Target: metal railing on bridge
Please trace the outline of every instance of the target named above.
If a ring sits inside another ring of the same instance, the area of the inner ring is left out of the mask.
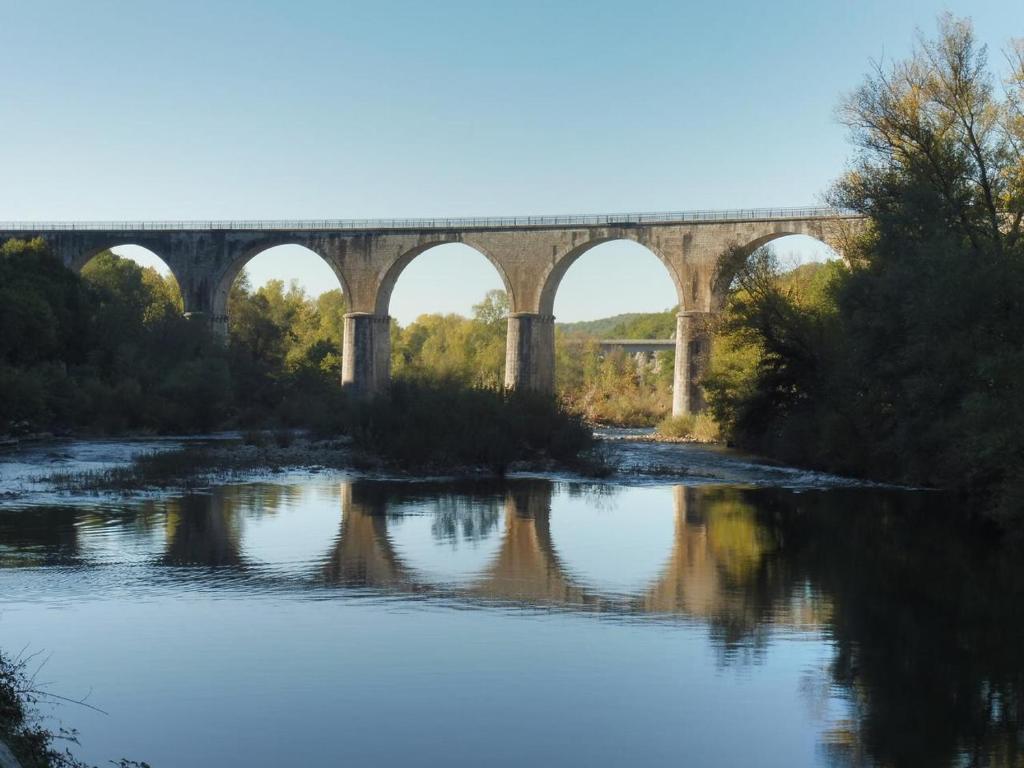
[[[774,221],[808,219],[858,218],[860,214],[825,206],[759,208],[728,210],[702,210],[683,212],[637,213],[584,215],[438,218],[376,219],[155,221],[0,222],[0,231],[24,231],[28,232],[93,230],[108,231],[235,230],[319,230],[336,231],[504,229],[509,228],[638,225],[721,222],[740,221]]]

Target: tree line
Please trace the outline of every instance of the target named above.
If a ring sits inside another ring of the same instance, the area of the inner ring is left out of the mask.
[[[871,478],[956,489],[1006,516],[1016,516],[1024,504],[1024,45],[1019,41],[1006,52],[1007,72],[1000,82],[990,73],[986,49],[978,44],[970,22],[944,15],[935,38],[921,38],[911,58],[876,70],[841,106],[856,150],[849,169],[830,190],[830,203],[867,216],[867,230],[844,243],[845,263],[833,263],[800,281],[785,277],[769,249],[728,260],[722,280],[732,280],[732,291],[718,332],[706,390],[715,414],[735,443],[791,462]]]
[[[183,318],[181,297],[175,280],[108,251],[96,255],[77,276],[48,252],[44,240],[12,241],[0,245],[0,424],[5,432],[64,431],[187,433],[231,427],[338,426],[347,407],[340,386],[346,301],[339,289],[309,297],[299,285],[274,281],[254,289],[243,271],[232,287],[229,299],[228,344],[219,343],[204,320]],[[437,382],[496,391],[503,389],[508,301],[503,291],[490,291],[467,317],[455,314],[426,314],[404,327],[391,323],[392,368],[396,381]],[[656,422],[670,409],[672,355],[645,365],[621,353],[602,355],[593,336],[558,331],[558,387],[567,405],[594,421],[631,424]],[[615,335],[652,338],[669,336],[674,325],[673,311],[633,319],[617,328]]]

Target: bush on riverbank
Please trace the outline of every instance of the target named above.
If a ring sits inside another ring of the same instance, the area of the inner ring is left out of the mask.
[[[0,655],[0,740],[26,768],[45,768],[57,764],[52,761],[60,756],[52,748],[52,735],[30,720],[28,710],[30,703],[30,685],[24,670],[24,666]]]
[[[89,765],[76,759],[66,747],[63,751],[56,748],[55,743],[59,739],[76,744],[75,732],[61,730],[60,734],[56,735],[42,726],[34,715],[34,705],[48,694],[38,690],[24,660],[12,660],[0,652],[0,745],[5,745],[24,768],[91,768]],[[109,762],[117,768],[151,768],[147,763],[123,759]]]
[[[554,397],[532,393],[470,387],[456,380],[405,379],[395,381],[388,392],[350,409],[347,427],[356,447],[403,468],[449,468],[482,466],[502,474],[513,462],[548,459],[570,466],[581,464],[595,444],[592,431],[581,416],[570,411]]]

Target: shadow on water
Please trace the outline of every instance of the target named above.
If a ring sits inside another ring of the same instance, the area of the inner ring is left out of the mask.
[[[610,487],[522,479],[503,483],[395,483],[361,480],[330,487],[330,502],[340,514],[331,539],[320,542],[317,555],[298,559],[290,569],[267,569],[246,549],[246,523],[302,508],[302,491],[286,485],[235,486],[142,508],[116,517],[121,536],[157,541],[149,560],[151,569],[202,569],[206,588],[216,589],[245,575],[248,587],[343,597],[357,591],[461,602],[477,606],[509,606],[607,616],[628,621],[688,621],[707,627],[721,665],[757,663],[771,653],[778,633],[814,633],[830,640],[833,655],[823,680],[806,682],[810,699],[817,685],[849,702],[850,717],[830,724],[820,748],[826,762],[836,765],[1021,765],[1024,760],[1024,566],[1020,549],[967,526],[935,495],[860,489],[803,492],[714,486],[659,489],[661,504],[671,498],[673,522],[664,562],[645,586],[626,591],[602,588],[568,564],[550,524],[565,500],[584,498],[599,507],[620,492]],[[54,509],[0,515],[0,567],[91,566],[83,539],[112,523],[100,513]],[[490,543],[485,565],[463,580],[432,580],[395,545],[394,534],[409,518],[429,516],[429,544]]]

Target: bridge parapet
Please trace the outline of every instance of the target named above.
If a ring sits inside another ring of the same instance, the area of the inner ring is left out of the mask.
[[[342,230],[371,232],[389,230],[411,231],[485,229],[520,229],[534,227],[594,227],[696,223],[746,222],[812,219],[860,218],[859,214],[827,206],[804,206],[798,207],[756,208],[725,210],[702,210],[667,212],[470,217],[363,219],[234,220],[207,220],[71,221],[28,221],[0,222],[0,231],[75,231],[140,232],[235,230],[280,231],[312,230],[331,231]]]

